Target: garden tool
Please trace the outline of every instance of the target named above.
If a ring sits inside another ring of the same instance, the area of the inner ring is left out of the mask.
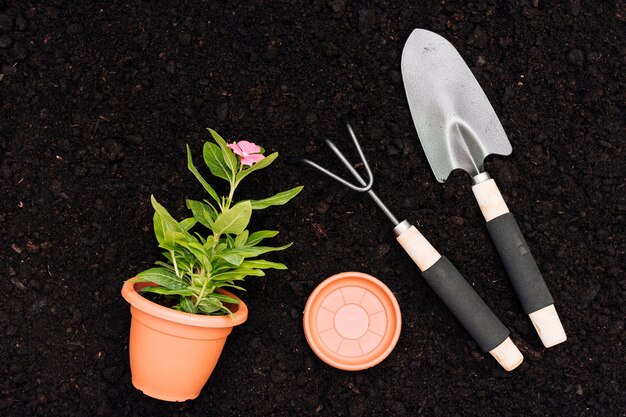
[[[456,49],[444,38],[428,30],[416,29],[411,34],[404,47],[401,66],[403,79],[412,117],[424,151],[436,178],[440,182],[444,182],[452,170],[461,169],[470,174],[473,192],[486,222],[486,226],[525,312],[530,318],[545,347],[551,347],[567,339],[554,305],[554,301],[515,219],[509,210],[496,184],[484,168],[484,159],[491,154],[507,156],[512,152],[512,147],[495,112],[476,79]]]
[[[349,182],[310,160],[303,161],[357,192],[367,192],[394,225],[394,232],[399,243],[416,264],[422,273],[423,278],[446,305],[483,350],[490,353],[506,371],[514,370],[523,360],[523,356],[509,337],[509,331],[495,315],[447,257],[441,255],[416,228],[405,220],[399,221],[385,205],[372,189],[374,178],[370,168],[352,128],[348,122],[347,127],[367,174],[367,181],[360,175],[332,141],[326,140],[327,144],[357,180],[360,185]]]

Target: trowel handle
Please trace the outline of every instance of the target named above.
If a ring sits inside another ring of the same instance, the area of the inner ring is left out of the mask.
[[[530,318],[545,347],[550,347],[562,342],[567,339],[559,318],[554,307],[554,301],[549,290],[514,217],[509,211],[494,180],[490,179],[474,185],[472,189],[485,219],[487,229],[510,279],[520,302],[525,312]]]
[[[523,360],[523,356],[508,336],[510,332],[501,322],[454,266],[445,256],[441,256],[413,225],[398,235],[397,240],[422,271],[422,275],[429,285],[474,339],[483,351],[491,353],[504,369],[509,371],[517,367]]]

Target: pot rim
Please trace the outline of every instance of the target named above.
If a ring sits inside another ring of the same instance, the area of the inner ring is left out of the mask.
[[[140,295],[138,291],[145,286],[158,285],[147,282],[134,282],[135,277],[125,281],[121,292],[122,296],[131,306],[151,315],[170,321],[187,325],[199,327],[218,328],[230,328],[241,324],[246,321],[248,313],[248,309],[245,303],[240,298],[228,291],[221,289],[217,291],[237,299],[241,302],[236,305],[236,311],[233,311],[233,316],[228,315],[220,316],[212,316],[182,312],[160,305],[149,300]]]

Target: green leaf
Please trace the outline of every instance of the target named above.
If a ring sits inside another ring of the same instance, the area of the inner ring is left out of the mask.
[[[185,219],[179,223],[182,229],[186,231],[187,231],[193,227],[196,223],[197,222],[195,218],[192,217],[190,218]]]
[[[225,287],[232,288],[242,291],[246,291],[246,289],[240,286],[235,285],[231,283],[226,283],[228,284],[223,284],[219,287],[223,288],[227,288]]]
[[[214,241],[214,236],[210,235],[211,236],[207,236],[207,238],[203,245],[203,248],[206,250],[212,249]]]
[[[209,229],[213,230],[213,223],[216,216],[215,211],[216,210],[209,205],[202,202],[188,199],[186,202],[188,207],[192,212],[195,219],[201,224]]]
[[[163,230],[182,231],[182,227],[179,224],[169,213],[163,206],[159,204],[152,194],[151,199],[152,205],[156,213],[158,213],[161,219],[162,223]]]
[[[155,262],[155,264],[163,266],[173,271],[174,271],[173,263],[173,259],[175,258],[180,271],[181,269],[190,270],[190,265],[194,264],[196,260],[195,256],[193,254],[189,253],[182,248],[177,246],[176,250],[164,252],[162,253],[164,257],[168,260],[168,264],[159,261]]]
[[[249,167],[244,169],[236,174],[236,178],[237,184],[244,178],[251,173],[259,170],[264,168],[268,166],[278,157],[278,153],[276,152],[269,155],[260,161]]]
[[[267,238],[271,238],[279,234],[279,232],[278,231],[268,230],[263,230],[252,233],[247,240],[246,245],[247,246],[254,246],[261,242],[263,240]]]
[[[226,254],[233,254],[241,256],[245,258],[250,258],[254,257],[259,256],[265,253],[275,251],[280,251],[288,248],[293,244],[291,243],[283,246],[277,247],[273,247],[257,246],[251,247],[247,246],[242,248],[234,248],[224,252]]]
[[[171,230],[166,230],[164,234],[164,238],[163,242],[160,246],[165,249],[172,250],[176,251],[181,249],[177,244],[179,240],[183,240],[185,236],[182,232],[179,232]]]
[[[166,288],[174,290],[179,290],[187,288],[187,283],[181,278],[176,276],[174,272],[166,268],[151,268],[136,275],[144,281],[152,282]]]
[[[176,239],[176,243],[191,251],[193,250],[204,251],[204,249],[203,245],[196,241],[186,238],[182,239]]]
[[[194,233],[196,237],[202,244],[203,246],[206,242],[206,238],[205,238],[201,235],[198,233],[196,232]]]
[[[278,193],[273,196],[260,200],[251,200],[251,205],[253,210],[257,210],[264,209],[270,206],[281,205],[286,203],[297,195],[303,188],[303,186],[299,186],[292,189]]]
[[[191,286],[197,294],[201,292],[203,287],[208,283],[208,279],[206,276],[198,274],[192,273],[191,274]],[[206,291],[207,289],[207,294],[209,289],[205,288]]]
[[[214,176],[221,178],[229,182],[231,182],[233,175],[231,167],[227,165],[222,151],[219,146],[209,142],[205,142],[203,149],[203,157],[206,164]]]
[[[223,302],[233,304],[239,304],[240,302],[239,300],[233,297],[224,294],[214,293],[209,296]]]
[[[268,269],[270,268],[282,270],[286,270],[287,266],[283,264],[260,259],[261,260],[250,260],[242,262],[239,266],[242,268],[249,268]]]
[[[213,275],[211,278],[212,281],[225,281],[240,280],[248,276],[264,276],[265,274],[261,269],[255,269],[239,268],[237,269]]]
[[[222,305],[221,301],[213,297],[206,297],[201,300],[197,306],[200,311],[206,314],[216,313],[214,312],[221,310],[223,306]]]
[[[188,145],[187,146],[188,169],[193,173],[196,178],[201,184],[213,199],[219,204],[219,197],[216,192],[201,175],[193,163],[190,149]]]
[[[238,266],[244,261],[244,257],[240,255],[234,254],[217,254],[218,257],[223,259],[229,263],[233,265]]]
[[[246,200],[238,203],[233,207],[222,212],[215,220],[213,230],[214,234],[219,235],[224,233],[239,234],[245,230],[250,220],[251,214],[251,206],[250,201]]]
[[[210,264],[209,257],[207,256],[207,252],[203,245],[198,242],[192,235],[178,235],[174,241],[178,245],[185,249],[207,269],[205,265]]]
[[[238,235],[237,236],[235,240],[234,245],[236,247],[240,247],[244,246],[248,239],[249,233],[248,229],[243,231],[243,232]]]
[[[155,211],[153,218],[153,228],[158,242],[160,246],[166,249],[171,250],[176,249],[172,244],[168,245],[165,241],[165,231],[166,227],[165,223],[159,213]]]
[[[174,270],[173,266],[167,263],[160,261],[155,261],[155,265],[159,265],[168,269],[174,271]],[[169,253],[164,253],[164,254],[169,260],[171,257]]]
[[[222,150],[223,158],[224,161],[229,168],[232,175],[234,177],[238,169],[239,162],[237,158],[233,152],[228,146],[225,140],[215,131],[209,128],[207,130],[211,133],[212,137]]]
[[[181,299],[179,306],[181,310],[182,311],[193,314],[197,313],[197,309],[196,307],[189,297],[185,297]]]
[[[147,286],[140,291],[144,292],[148,292],[166,295],[171,295],[190,296],[194,294],[194,292],[188,289],[169,289],[164,287],[158,286]]]

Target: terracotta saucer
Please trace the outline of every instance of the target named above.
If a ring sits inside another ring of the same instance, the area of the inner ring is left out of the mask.
[[[401,327],[401,315],[398,303],[393,294],[385,284],[368,274],[356,272],[344,272],[330,277],[319,284],[310,296],[304,310],[304,330],[307,341],[318,357],[331,366],[344,370],[354,371],[370,368],[384,360],[394,348],[399,338]]]

